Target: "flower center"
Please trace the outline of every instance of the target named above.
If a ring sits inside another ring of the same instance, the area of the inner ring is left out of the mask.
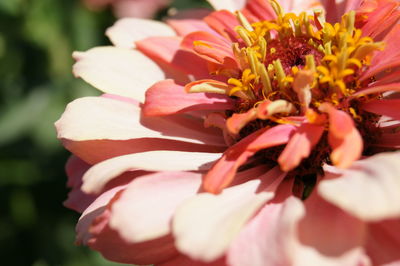
[[[235,110],[227,112],[227,129],[239,140],[262,128],[271,128],[280,124],[289,124],[300,125],[299,118],[304,118],[311,124],[328,127],[327,118],[330,108],[347,113],[366,142],[364,153],[368,150],[368,143],[379,135],[376,124],[379,117],[363,111],[358,107],[362,102],[382,95],[376,95],[361,97],[352,95],[371,81],[369,80],[360,81],[360,77],[370,64],[372,52],[384,49],[384,42],[374,42],[372,38],[363,36],[362,31],[355,27],[356,12],[351,11],[343,16],[341,22],[333,25],[326,22],[323,13],[317,10],[311,15],[304,12],[298,15],[291,13],[285,13],[276,0],[272,0],[271,4],[277,16],[275,20],[258,22],[250,24],[241,12],[236,13],[240,25],[235,28],[239,41],[233,44],[233,53],[240,71],[219,71],[228,75],[227,85],[224,89],[220,83],[207,83],[204,88],[213,88],[215,92],[225,92],[237,100]],[[328,134],[327,129],[309,156],[290,172],[291,175],[301,177],[301,181],[305,184],[315,179],[316,175],[322,172],[322,163],[331,163],[329,156],[332,150],[328,143]],[[276,162],[284,146],[279,146],[258,152],[255,156],[272,163]]]

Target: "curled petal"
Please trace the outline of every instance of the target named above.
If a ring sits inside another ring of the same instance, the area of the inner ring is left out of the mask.
[[[285,100],[276,100],[271,102],[269,101],[263,101],[262,103],[258,105],[257,110],[257,114],[258,118],[262,119],[266,119],[271,116],[278,113],[282,113],[289,114],[293,113],[297,110],[296,109],[293,104]]]
[[[329,114],[329,123],[330,121],[328,139],[329,143],[333,150],[331,154],[331,158],[333,163],[337,166],[343,168],[349,167],[353,161],[357,160],[361,155],[363,148],[363,141],[361,135],[355,127],[354,123],[351,117],[346,113],[344,111],[338,110],[329,103],[324,103],[319,107],[320,111],[325,112]]]
[[[307,158],[310,154],[312,149],[318,142],[321,137],[325,127],[307,123],[303,123],[293,135],[285,148],[277,160],[280,165],[282,170],[287,172],[293,169],[299,165],[302,159]]]
[[[214,80],[208,79],[206,80],[201,80],[195,81],[190,83],[185,86],[185,91],[189,93],[198,93],[200,92],[207,93],[228,94],[229,88],[229,87],[226,83]]]
[[[251,121],[255,120],[257,117],[257,113],[256,109],[252,108],[251,109],[244,113],[235,113],[229,118],[228,119],[226,124],[227,128],[231,134],[236,135],[240,132],[240,130],[244,127]]]
[[[280,125],[267,130],[265,129],[257,131],[243,139],[241,141],[227,149],[222,158],[217,161],[205,176],[203,185],[205,190],[214,193],[219,193],[223,188],[228,186],[232,181],[236,173],[238,168],[242,165],[259,150],[287,143],[294,130],[294,127],[290,125]]]
[[[350,166],[354,161],[360,158],[363,148],[363,142],[362,138],[360,134],[356,128],[355,128],[343,138],[338,138],[332,134],[329,133],[328,138],[329,143],[333,150],[330,156],[333,163],[337,166],[342,168],[346,168]]]
[[[338,138],[342,138],[347,134],[351,132],[351,131],[354,127],[354,123],[351,117],[346,113],[344,111],[338,110],[329,103],[324,103],[320,105],[319,110],[323,112],[325,112],[329,114],[329,119],[330,125],[329,132],[334,135]]]

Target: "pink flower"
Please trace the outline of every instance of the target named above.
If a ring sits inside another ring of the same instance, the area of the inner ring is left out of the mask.
[[[277,1],[251,0],[208,1],[219,11],[188,11],[163,23],[139,19],[122,19],[106,32],[115,46],[94,48],[86,52],[75,52],[74,73],[106,94],[99,97],[85,97],[71,102],[57,124],[58,137],[73,155],[67,164],[68,185],[73,189],[64,205],[83,213],[77,225],[77,242],[89,246],[110,260],[126,263],[172,265],[400,265],[400,155],[399,76],[400,56],[399,2],[394,0],[347,1],[336,2],[285,1],[282,7]]]
[[[170,2],[170,0],[84,0],[87,6],[93,9],[98,9],[103,7],[107,5],[112,5],[114,10],[115,15],[118,17],[129,17],[148,18],[152,18],[156,13],[159,10],[166,7]]]

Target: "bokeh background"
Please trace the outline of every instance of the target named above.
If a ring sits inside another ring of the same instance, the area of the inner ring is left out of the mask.
[[[64,171],[64,164],[69,155],[58,142],[53,124],[59,118],[68,102],[76,98],[88,95],[99,95],[99,92],[82,81],[74,78],[71,72],[73,62],[71,55],[74,50],[83,51],[95,46],[110,44],[104,35],[106,28],[112,25],[116,20],[110,8],[96,11],[90,10],[79,0],[0,0],[0,264],[7,266],[22,265],[47,266],[51,265],[70,266],[85,266],[122,265],[105,261],[101,256],[85,247],[74,246],[74,226],[80,215],[62,206],[68,192],[65,186],[66,178]],[[174,0],[169,7],[180,9],[207,6],[206,0]],[[168,7],[156,14],[156,19],[162,19],[167,13]]]

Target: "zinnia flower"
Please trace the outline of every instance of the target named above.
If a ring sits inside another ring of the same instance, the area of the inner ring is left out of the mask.
[[[106,94],[99,97],[86,97],[72,101],[56,125],[58,136],[73,155],[67,163],[68,183],[72,190],[65,205],[82,213],[77,226],[77,241],[99,251],[107,259],[123,263],[169,265],[394,265],[400,264],[400,151],[400,102],[398,96],[400,89],[400,46],[399,2],[394,0],[335,1],[284,1],[282,7],[276,0],[210,1],[217,12],[188,11],[163,23],[139,19],[119,21],[106,32],[115,47],[100,47],[75,54],[74,73]]]
[[[148,18],[152,18],[156,13],[159,10],[166,7],[170,2],[170,0],[84,0],[87,6],[92,9],[98,9],[103,7],[107,5],[112,5],[114,10],[115,15],[118,17],[129,17]]]

